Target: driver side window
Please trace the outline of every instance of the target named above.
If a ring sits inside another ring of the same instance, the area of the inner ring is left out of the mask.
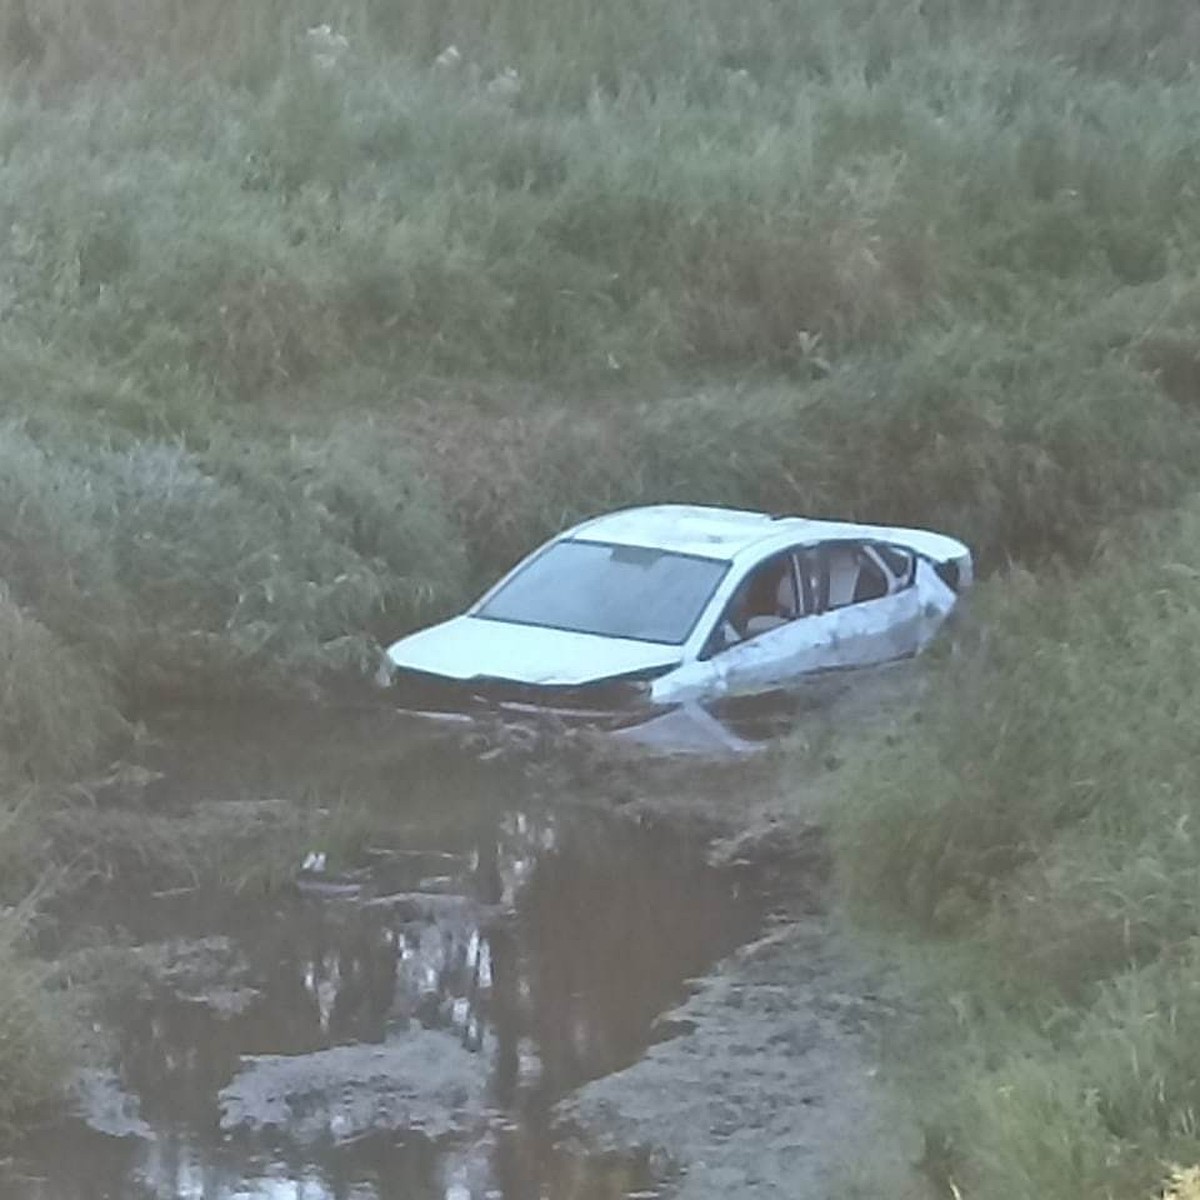
[[[794,620],[804,612],[792,552],[786,552],[766,561],[753,569],[736,589],[706,646],[703,657],[707,657],[776,629]]]

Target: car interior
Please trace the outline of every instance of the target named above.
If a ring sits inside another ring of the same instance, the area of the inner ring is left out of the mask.
[[[791,556],[787,555],[766,564],[748,578],[745,607],[739,615],[741,630],[745,638],[753,637],[785,624],[799,616],[801,611],[796,597],[796,580],[792,569]]]

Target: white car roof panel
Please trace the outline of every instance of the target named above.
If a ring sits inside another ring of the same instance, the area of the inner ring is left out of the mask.
[[[952,557],[966,552],[966,548],[952,537],[925,531],[787,516],[775,517],[761,513],[715,507],[679,505],[662,505],[625,510],[591,519],[565,533],[566,538],[658,549],[728,561],[764,542],[784,546],[825,540],[850,539],[892,541],[933,557]]]
[[[728,561],[743,549],[776,533],[780,524],[765,514],[712,507],[677,505],[660,505],[621,511],[596,518],[572,529],[566,536],[574,539],[600,541],[620,545],[648,547]]]

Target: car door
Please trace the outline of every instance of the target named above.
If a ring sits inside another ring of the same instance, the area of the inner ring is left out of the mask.
[[[915,654],[920,647],[922,625],[919,592],[913,585],[916,565],[910,552],[898,547],[875,546],[869,543],[840,542],[823,545],[821,551],[825,605],[821,620],[827,624],[830,640],[830,666],[838,668],[858,667],[886,662]]]
[[[759,635],[722,651],[712,659],[715,668],[719,695],[737,695],[771,690],[788,684],[800,676],[819,670],[826,666],[833,648],[832,640],[820,628],[820,618],[797,618],[786,625]]]
[[[783,687],[801,676],[833,665],[832,625],[824,620],[819,612],[819,562],[803,548],[792,548],[751,571],[710,635],[709,643],[702,655],[697,677],[705,676],[705,698],[753,693]],[[725,644],[721,630],[728,627],[741,595],[753,587],[753,574],[773,570],[780,562],[787,567],[781,581],[786,593],[779,597],[789,610],[774,628],[759,627],[752,616],[734,644]]]

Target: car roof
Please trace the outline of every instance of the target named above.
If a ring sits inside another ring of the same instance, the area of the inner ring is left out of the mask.
[[[600,541],[618,545],[635,546],[728,561],[756,548],[768,552],[777,547],[838,539],[895,541],[924,554],[945,555],[966,549],[953,539],[933,532],[788,516],[773,516],[769,514],[711,506],[668,504],[622,510],[588,520],[562,534],[564,540]]]

